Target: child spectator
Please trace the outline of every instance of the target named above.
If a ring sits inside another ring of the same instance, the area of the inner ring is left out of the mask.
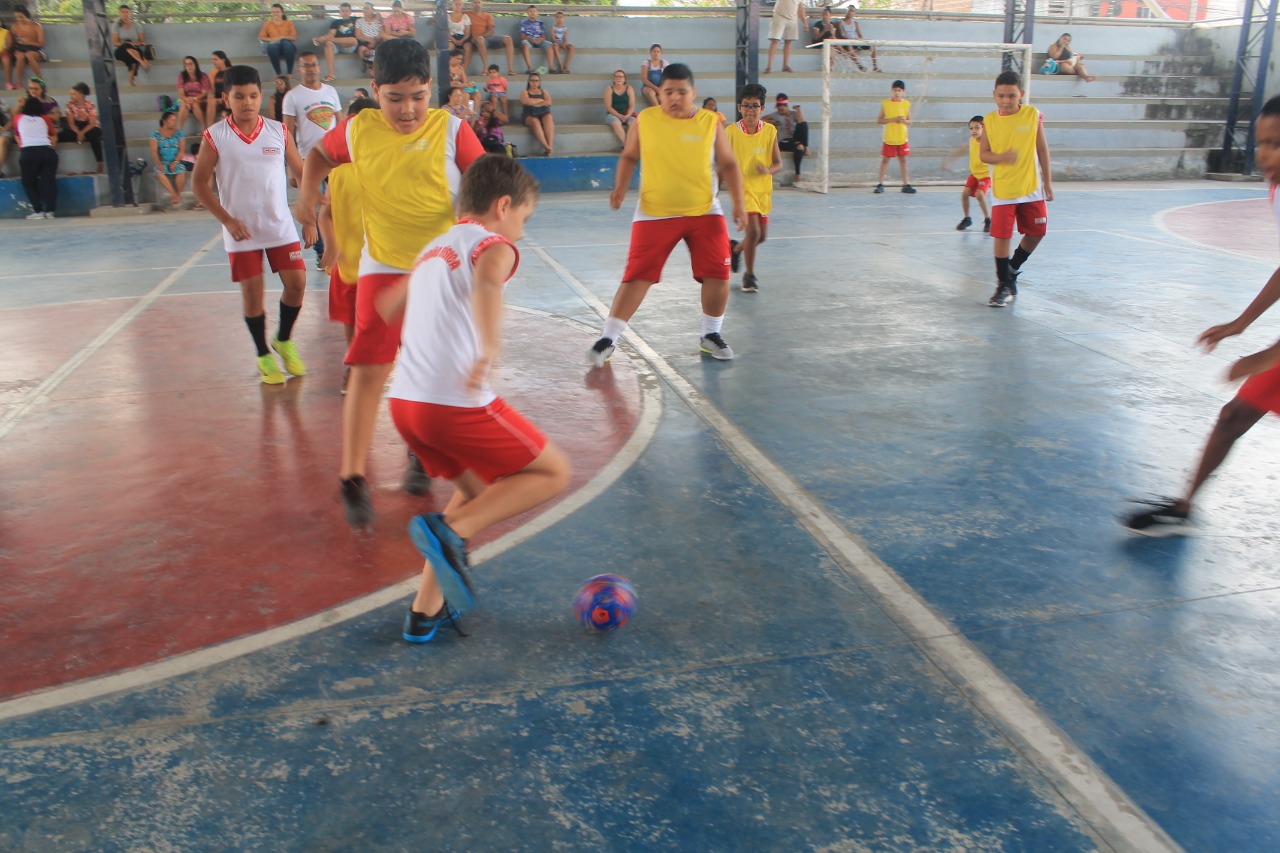
[[[298,37],[295,25],[287,17],[281,4],[277,3],[271,6],[270,16],[261,27],[258,37],[270,61],[276,75],[281,75],[281,59],[285,62],[287,75],[292,77],[297,53],[296,42]]]
[[[961,195],[963,217],[955,230],[962,231],[967,230],[972,224],[969,201],[970,197],[976,197],[984,217],[984,232],[990,232],[991,222],[986,194],[991,186],[990,167],[980,159],[981,148],[980,142],[983,132],[983,116],[973,116],[968,123],[970,138],[968,144],[955,149],[942,165],[945,170],[958,157],[967,155],[970,173],[962,190]]]
[[[218,120],[225,111],[225,105],[223,99],[225,89],[224,84],[225,73],[231,66],[228,56],[223,50],[216,50],[211,52],[211,60],[213,71],[211,78],[211,96],[207,102],[207,113],[204,121],[206,127]]]
[[[313,46],[323,46],[326,72],[322,82],[328,83],[334,81],[334,53],[350,54],[356,52],[359,44],[356,31],[358,21],[354,18],[350,3],[343,2],[339,7],[340,18],[330,21],[328,29],[324,35],[313,39]]]
[[[634,123],[636,118],[635,110],[636,106],[634,89],[627,81],[627,76],[622,69],[617,69],[612,76],[612,83],[604,91],[605,120],[619,140],[619,143],[625,146],[627,132]]]
[[[20,85],[25,69],[29,69],[33,78],[40,78],[40,62],[45,60],[44,48],[46,36],[42,25],[32,19],[26,5],[14,5],[13,9],[14,19],[10,32],[14,62],[14,76]]]
[[[740,231],[746,226],[741,175],[725,132],[714,115],[696,107],[693,72],[683,64],[671,64],[664,70],[660,89],[661,107],[642,110],[620,156],[609,204],[616,210],[621,206],[637,166],[643,162],[640,179],[640,197],[634,217],[627,266],[599,338],[588,352],[588,364],[602,368],[614,351],[616,342],[652,285],[658,282],[670,253],[682,239],[690,248],[693,276],[701,285],[701,333],[699,349],[719,360],[733,359],[734,353],[720,334],[729,293],[729,238],[717,191],[719,183],[728,187],[732,201],[734,222]]]
[[[1047,233],[1047,202],[1053,200],[1052,178],[1049,151],[1043,131],[1043,117],[1036,108],[1020,103],[1024,93],[1021,76],[1009,70],[997,76],[994,92],[997,110],[985,116],[983,133],[980,139],[980,159],[991,166],[993,203],[991,232],[997,275],[997,289],[987,303],[993,307],[1006,307],[1017,297],[1016,281],[1022,266]],[[1008,254],[1015,222],[1023,237],[1012,257]]]
[[[152,131],[150,145],[152,160],[155,165],[154,173],[158,182],[168,195],[168,203],[176,207],[181,204],[181,195],[187,176],[187,171],[183,163],[184,132],[179,128],[176,111],[167,110],[159,117],[159,130]]]
[[[571,74],[571,65],[575,50],[574,45],[567,40],[567,27],[565,23],[565,12],[557,11],[555,15],[555,22],[552,28],[550,47],[551,58],[555,60],[555,67],[551,68],[551,73]]]
[[[95,105],[86,99],[90,92],[90,88],[86,83],[78,82],[71,89],[69,99],[58,135],[58,142],[88,143],[95,157],[97,173],[102,173],[104,169],[102,138],[98,114]]]
[[[356,24],[356,36],[358,44],[358,55],[365,67],[366,72],[371,68],[375,53],[376,46],[380,42],[383,26],[382,17],[370,1],[363,5],[362,17]]]
[[[883,100],[876,123],[883,126],[882,159],[880,167],[878,183],[874,190],[875,193],[883,193],[887,169],[890,160],[896,157],[900,167],[903,182],[901,192],[913,195],[917,191],[909,184],[907,161],[910,151],[907,128],[911,124],[910,111],[910,101],[905,98],[905,83],[901,80],[894,80],[891,87],[891,98]]]
[[[702,109],[707,110],[713,113],[717,116],[722,127],[727,124],[727,118],[722,112],[718,111],[718,106],[715,98],[707,97],[702,104]]]
[[[223,226],[224,247],[230,260],[232,280],[241,286],[245,322],[257,352],[257,365],[263,383],[273,386],[287,381],[270,352],[279,354],[289,375],[304,376],[304,365],[290,336],[303,303],[306,275],[302,252],[288,204],[288,172],[296,178],[303,167],[294,142],[282,124],[259,115],[262,91],[258,70],[250,66],[236,65],[228,70],[225,80],[229,117],[205,130],[192,181],[196,197]],[[279,306],[279,328],[268,349],[264,300],[263,253],[284,287]],[[217,177],[218,193],[213,193],[212,180]]]
[[[402,635],[407,642],[424,643],[432,639],[440,627],[451,624],[462,634],[455,621],[476,604],[468,572],[467,541],[488,527],[546,502],[567,488],[572,468],[565,454],[490,387],[493,366],[500,357],[504,288],[518,268],[519,254],[515,247],[536,204],[537,182],[516,161],[489,154],[479,159],[463,176],[457,197],[461,221],[422,249],[407,280],[397,280],[387,312],[403,312],[402,351],[389,395],[393,423],[432,476],[450,479],[457,489],[442,513],[418,515],[410,522],[410,536],[425,560],[418,589],[404,620]]]
[[[503,127],[508,120],[508,116],[499,110],[494,101],[485,101],[480,106],[480,111],[473,124],[473,129],[486,152],[511,156],[505,141]]]
[[[449,52],[449,59],[448,64],[450,75],[449,85],[465,88],[469,86],[469,82],[466,75],[463,62],[463,51],[459,49],[454,49]]]
[[[290,89],[290,79],[285,75],[277,75],[274,80],[274,86],[275,90],[272,96],[272,115],[274,120],[283,123],[283,108],[284,100]]]
[[[553,155],[555,136],[555,127],[552,112],[552,96],[541,87],[541,76],[536,72],[529,75],[526,89],[521,93],[522,115],[522,123],[529,128],[538,143],[543,146],[545,156],[549,157]]]
[[[185,56],[183,62],[183,71],[178,74],[176,81],[179,128],[184,128],[188,117],[194,115],[202,128],[206,126],[207,116],[206,104],[212,85],[207,74],[202,72],[194,56]]]
[[[500,112],[507,113],[507,99],[508,83],[507,79],[501,76],[499,68],[496,64],[491,64],[487,67],[485,86],[486,100],[495,102],[495,105]]]
[[[472,37],[465,49],[464,65],[468,66],[473,50],[480,56],[482,68],[488,66],[488,49],[501,47],[506,51],[508,76],[514,75],[514,46],[511,36],[495,36],[495,23],[492,15],[484,11],[483,0],[472,0],[472,8],[469,14],[472,24]]]
[[[132,18],[132,11],[128,5],[121,5],[118,10],[118,19],[109,27],[114,49],[114,57],[128,68],[128,81],[130,86],[136,86],[135,77],[140,67],[149,70],[150,66],[146,51],[148,47],[142,29]]]
[[[536,6],[530,4],[526,11],[526,20],[522,21],[519,28],[522,56],[525,63],[527,73],[533,73],[534,68],[531,58],[531,48],[542,48],[546,55],[547,67],[551,66],[552,50],[550,41],[547,35],[545,24],[538,19],[538,12]]]
[[[773,186],[772,176],[781,170],[782,164],[776,128],[760,119],[766,93],[763,86],[749,83],[739,92],[738,107],[744,118],[728,127],[727,136],[741,173],[747,224],[743,242],[731,240],[731,270],[737,272],[741,260],[745,258],[746,270],[741,281],[741,291],[751,293],[758,292],[759,284],[754,269],[756,248],[766,240]]]
[[[1234,398],[1223,407],[1204,447],[1188,488],[1181,497],[1139,502],[1147,505],[1148,509],[1129,515],[1122,523],[1130,532],[1153,537],[1185,535],[1195,531],[1192,514],[1195,497],[1207,480],[1227,458],[1235,443],[1269,412],[1280,413],[1280,343],[1234,361],[1227,374],[1228,381],[1246,380]],[[1280,206],[1275,202],[1277,185],[1280,181],[1280,96],[1265,102],[1255,125],[1257,165],[1270,186],[1272,214],[1280,221]],[[1280,269],[1276,269],[1252,301],[1236,319],[1210,328],[1200,335],[1198,341],[1209,353],[1225,339],[1242,333],[1280,299]]]
[[[19,114],[14,122],[15,138],[20,147],[19,164],[23,188],[33,212],[24,217],[29,220],[55,219],[57,199],[56,176],[59,158],[56,149],[56,132],[53,120],[38,98],[28,95],[21,105]]]
[[[791,152],[796,180],[800,179],[802,162],[808,151],[808,134],[809,128],[799,105],[791,106],[787,94],[779,93],[775,100],[775,111],[764,117],[764,121],[777,128],[780,151]]]
[[[336,164],[352,163],[363,194],[365,251],[361,255],[357,293],[356,329],[345,361],[352,369],[344,411],[340,489],[349,524],[364,528],[375,515],[365,469],[375,430],[382,389],[394,363],[400,340],[400,323],[384,321],[375,307],[382,291],[394,285],[410,271],[421,248],[454,225],[453,194],[461,175],[484,152],[472,130],[451,114],[427,106],[431,91],[430,60],[427,50],[413,39],[394,39],[379,46],[374,63],[373,89],[381,110],[367,109],[330,131],[307,159],[296,208],[308,241],[316,228],[308,219],[320,199],[320,185]],[[404,488],[419,495],[430,487],[420,463],[412,456]]]
[[[662,58],[662,45],[654,43],[649,50],[649,59],[641,66],[642,93],[651,107],[659,104],[658,89],[661,84],[662,74],[670,63]]]

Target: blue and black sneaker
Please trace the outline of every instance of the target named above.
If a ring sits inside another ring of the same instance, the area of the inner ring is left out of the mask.
[[[439,513],[416,515],[409,524],[409,533],[416,548],[431,563],[445,598],[454,603],[453,607],[460,615],[475,609],[476,601],[467,572],[469,566],[465,541],[445,523],[443,515]]]
[[[440,627],[450,624],[460,636],[466,637],[459,624],[460,614],[446,600],[441,608],[435,615],[431,616],[410,609],[405,618],[402,635],[405,640],[412,643],[425,643],[433,639]]]

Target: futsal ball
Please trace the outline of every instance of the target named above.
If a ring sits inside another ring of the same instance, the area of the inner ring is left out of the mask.
[[[623,626],[629,621],[636,605],[635,589],[631,582],[619,575],[603,574],[589,579],[578,592],[574,604],[576,615],[583,625],[595,631],[611,631]]]

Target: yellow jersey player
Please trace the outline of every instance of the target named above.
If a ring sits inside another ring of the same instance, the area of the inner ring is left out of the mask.
[[[888,164],[891,159],[897,158],[900,167],[903,183],[901,192],[909,194],[916,194],[916,189],[909,184],[907,157],[911,154],[908,139],[908,128],[911,123],[910,112],[910,101],[905,98],[905,82],[901,80],[894,80],[891,86],[891,97],[882,101],[881,108],[876,123],[883,126],[882,161],[880,167],[878,183],[874,190],[875,193],[883,193]]]
[[[747,84],[739,93],[738,106],[743,118],[727,128],[727,135],[742,176],[747,225],[743,241],[731,240],[731,270],[737,272],[741,260],[745,260],[746,268],[741,284],[742,292],[758,292],[759,288],[754,266],[756,248],[765,241],[772,201],[773,175],[782,169],[781,154],[775,126],[760,120],[766,94],[765,88],[758,84]]]
[[[969,140],[967,145],[957,148],[944,161],[943,168],[947,169],[956,157],[967,156],[970,173],[962,190],[961,196],[963,217],[955,230],[965,231],[972,225],[969,198],[976,198],[984,216],[984,232],[990,232],[991,223],[987,195],[991,187],[990,167],[980,159],[981,149],[980,140],[983,133],[984,123],[982,115],[975,115],[968,121]]]

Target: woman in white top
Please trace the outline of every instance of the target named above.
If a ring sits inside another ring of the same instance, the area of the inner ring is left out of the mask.
[[[129,74],[129,85],[136,85],[135,78],[139,68],[149,70],[150,66],[145,54],[145,38],[141,27],[133,21],[130,6],[122,5],[119,9],[119,17],[111,28],[112,41],[115,48],[114,54],[116,59],[127,66]]]
[[[451,10],[448,17],[451,49],[465,49],[470,42],[471,38],[472,22],[470,17],[463,11],[462,0],[453,0]]]
[[[29,220],[52,219],[56,208],[57,194],[56,175],[59,159],[56,150],[56,128],[40,100],[29,95],[24,101],[14,123],[16,138],[21,148],[19,159],[22,184],[33,212],[25,217]]]

